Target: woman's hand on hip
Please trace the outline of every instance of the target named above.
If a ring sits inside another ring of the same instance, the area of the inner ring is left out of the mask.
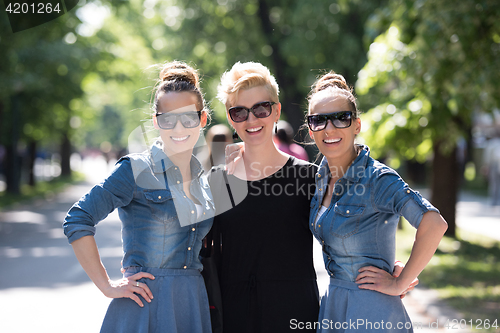
[[[402,272],[405,266],[401,261],[396,261],[394,265],[394,270],[392,275],[395,277],[399,277],[399,276]],[[400,298],[403,299],[409,291],[412,291],[415,287],[415,286],[419,284],[419,279],[417,278],[416,277],[406,290],[401,293]]]
[[[408,286],[401,286],[398,278],[392,275],[386,271],[373,266],[367,266],[361,268],[355,282],[359,284],[359,288],[362,289],[377,291],[385,294],[394,296],[401,295],[407,292],[410,287]]]
[[[148,278],[154,280],[155,278],[152,274],[144,272],[139,272],[129,277],[118,280],[108,280],[109,286],[102,291],[106,297],[113,298],[129,298],[136,302],[136,303],[141,307],[145,306],[138,295],[141,295],[149,304],[153,298],[152,293],[149,288],[145,283],[137,281],[143,278]]]

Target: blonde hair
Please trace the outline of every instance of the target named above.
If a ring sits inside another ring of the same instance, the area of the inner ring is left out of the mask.
[[[272,102],[279,103],[279,88],[274,76],[270,73],[269,69],[260,63],[251,62],[242,63],[238,62],[233,65],[232,70],[227,71],[222,75],[220,85],[219,83],[217,97],[227,108],[231,107],[238,96],[238,91],[262,86],[268,90]]]
[[[311,92],[309,93],[308,100],[309,104],[308,109],[308,113],[310,113],[316,99],[323,96],[330,96],[341,97],[346,99],[348,103],[350,111],[352,111],[355,118],[358,118],[360,112],[357,107],[357,103],[352,88],[348,86],[347,82],[343,76],[332,71],[318,78],[311,88]]]

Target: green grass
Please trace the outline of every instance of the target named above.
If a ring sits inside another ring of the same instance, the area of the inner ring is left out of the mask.
[[[472,193],[476,195],[484,196],[484,197],[488,196],[488,182],[486,178],[484,177],[476,177],[476,178],[470,181],[464,181],[461,187],[461,189]]]
[[[458,230],[457,239],[444,237],[435,255],[419,277],[420,283],[438,291],[440,298],[446,301],[451,306],[463,314],[465,320],[482,320],[489,319],[492,323],[496,318],[500,327],[500,242],[486,237]],[[409,256],[416,231],[404,221],[404,228],[397,233],[397,259],[403,261]],[[494,329],[482,331],[496,331]]]
[[[21,186],[21,193],[15,195],[4,192],[0,192],[0,209],[2,210],[10,206],[33,199],[40,198],[51,198],[58,192],[64,189],[67,185],[85,180],[85,175],[77,172],[73,172],[71,177],[59,177],[47,182],[39,182],[33,187],[25,184]]]

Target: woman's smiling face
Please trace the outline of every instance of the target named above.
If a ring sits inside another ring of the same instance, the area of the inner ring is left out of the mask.
[[[314,140],[318,148],[323,155],[328,158],[339,158],[351,153],[356,135],[359,134],[361,127],[361,123],[359,118],[352,118],[351,126],[344,128],[336,128],[329,119],[325,128],[325,129],[313,132],[314,131],[309,130],[309,134]],[[324,93],[322,96],[316,96],[313,103],[311,105],[309,115],[325,114],[329,114],[342,111],[350,111],[348,100],[343,97]]]
[[[177,154],[192,150],[198,140],[200,133],[200,128],[205,126],[207,121],[207,113],[202,111],[200,123],[198,126],[191,128],[184,127],[178,117],[174,129],[163,129],[159,128],[157,119],[155,114],[153,117],[155,128],[160,129],[160,135],[164,144],[164,150],[167,155]],[[170,113],[177,113],[194,112],[199,111],[197,105],[197,97],[194,93],[188,92],[170,92],[162,94],[159,98],[157,114]]]
[[[250,112],[246,121],[240,122],[234,122],[228,114],[227,116],[233,127],[237,132],[239,136],[245,144],[258,145],[271,141],[272,143],[272,137],[275,123],[279,120],[281,105],[278,103],[272,106],[272,111],[269,117],[263,118],[258,118],[251,112]],[[232,106],[241,106],[247,108],[252,108],[255,104],[268,101],[272,101],[268,90],[263,86],[259,86],[248,89],[240,90],[237,98]]]

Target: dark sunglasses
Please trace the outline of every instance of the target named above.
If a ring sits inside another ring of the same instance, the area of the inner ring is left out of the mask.
[[[178,113],[170,113],[172,112],[164,113],[156,113],[157,122],[159,127],[163,129],[169,130],[174,128],[180,119],[181,124],[186,128],[192,128],[197,127],[200,123],[201,115],[202,111],[188,111],[190,112]]]
[[[231,119],[235,122],[243,122],[247,120],[251,111],[256,118],[265,118],[270,116],[272,112],[272,106],[277,103],[269,101],[264,101],[266,102],[261,102],[254,105],[250,108],[246,108],[241,106],[231,107],[228,111]]]
[[[351,127],[353,111],[341,111],[339,112],[325,114],[311,115],[307,116],[307,120],[309,128],[313,131],[320,131],[325,129],[327,125],[328,120],[330,120],[334,127],[339,128],[346,128]]]

